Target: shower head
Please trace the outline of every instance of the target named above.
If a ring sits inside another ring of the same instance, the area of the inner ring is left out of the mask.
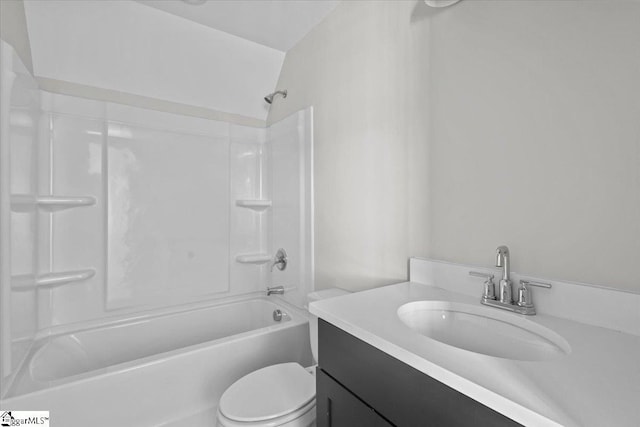
[[[283,98],[286,98],[287,96],[287,91],[286,89],[284,90],[279,90],[270,94],[269,94],[264,97],[265,102],[269,103],[267,104],[272,104],[272,103],[276,94],[281,94]]]

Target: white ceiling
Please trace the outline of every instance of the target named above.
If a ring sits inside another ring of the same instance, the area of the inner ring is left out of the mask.
[[[209,0],[200,5],[192,5],[179,0],[137,0],[138,2],[213,28],[229,33],[284,52],[288,51],[339,4],[340,0]]]

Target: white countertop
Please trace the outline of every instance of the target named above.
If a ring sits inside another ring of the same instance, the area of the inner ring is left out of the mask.
[[[397,317],[397,309],[407,302],[423,300],[443,300],[480,305],[479,296],[475,298],[421,283],[407,282],[315,302],[310,305],[310,312],[375,347],[468,396],[524,425],[537,426],[640,426],[640,336],[543,314],[525,317],[529,320],[551,329],[562,336],[571,346],[570,354],[553,360],[539,361],[521,361],[488,356],[453,347],[414,332]]]

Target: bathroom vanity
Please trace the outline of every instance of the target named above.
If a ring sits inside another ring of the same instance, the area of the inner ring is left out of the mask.
[[[319,367],[317,371],[317,389],[316,398],[318,427],[395,426],[432,425],[437,426],[515,426],[519,424],[394,358],[361,340],[324,321],[319,320]]]
[[[552,281],[553,287],[534,294],[538,314],[529,316],[480,305],[482,285],[468,275],[470,267],[432,261],[411,259],[410,281],[317,302],[310,305],[310,311],[319,317],[319,355],[317,375],[317,423],[318,427],[365,426],[475,426],[480,425],[503,426],[527,425],[542,426],[636,426],[640,415],[640,310],[640,295],[581,285]],[[517,275],[513,279],[535,279]]]

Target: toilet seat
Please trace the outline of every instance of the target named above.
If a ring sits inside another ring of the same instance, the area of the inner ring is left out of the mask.
[[[303,408],[282,417],[272,419],[264,421],[248,422],[240,422],[231,420],[223,416],[218,409],[216,424],[219,427],[304,427],[315,426],[316,414],[316,410],[315,399]]]
[[[221,397],[218,410],[219,420],[224,425],[232,425],[253,426],[257,425],[274,426],[286,425],[290,422],[298,419],[311,417],[311,422],[315,417],[315,378],[307,370],[297,363],[284,363],[260,369],[245,376],[230,386]],[[297,423],[295,425],[309,425]]]

